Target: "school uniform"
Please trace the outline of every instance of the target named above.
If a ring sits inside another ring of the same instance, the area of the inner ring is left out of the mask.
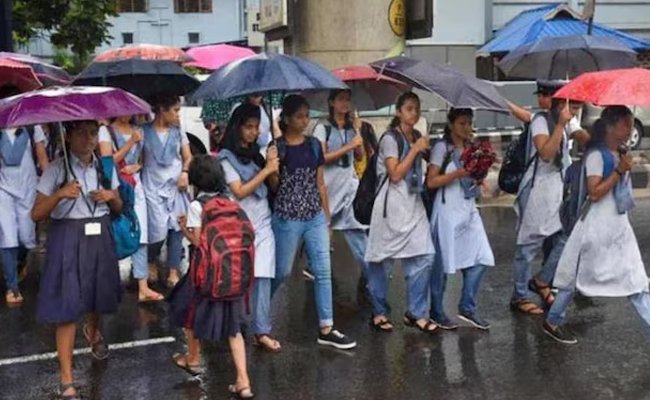
[[[37,316],[40,321],[51,323],[66,323],[75,322],[86,313],[111,313],[116,311],[120,300],[121,292],[118,263],[111,228],[110,208],[107,203],[95,203],[89,194],[93,191],[103,189],[98,171],[100,161],[94,157],[90,165],[83,165],[75,155],[70,154],[71,179],[76,179],[81,186],[81,195],[76,199],[65,199],[60,201],[51,213],[46,245],[46,252],[42,270],[38,299]],[[44,172],[37,186],[37,191],[46,196],[52,196],[66,181],[65,165],[63,159],[57,159]],[[112,174],[111,188],[115,190],[119,185],[117,174],[114,170]]]

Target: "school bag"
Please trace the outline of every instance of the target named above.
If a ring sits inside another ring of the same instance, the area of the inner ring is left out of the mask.
[[[192,255],[191,282],[198,293],[207,298],[220,301],[233,300],[244,296],[247,300],[254,281],[255,235],[253,226],[243,209],[235,202],[223,196],[200,196],[197,200],[203,205],[201,234],[199,245],[195,247]]]

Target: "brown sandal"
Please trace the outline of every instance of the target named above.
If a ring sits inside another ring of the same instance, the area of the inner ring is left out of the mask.
[[[529,282],[528,286],[531,291],[539,295],[542,299],[545,305],[549,307],[554,303],[555,299],[551,289],[550,285],[546,284],[539,284],[537,280],[533,278]]]
[[[512,310],[520,312],[527,315],[541,315],[545,312],[539,306],[530,300],[525,298],[523,299],[513,300],[509,303]]]
[[[279,342],[269,334],[254,334],[254,340],[253,345],[271,353],[279,353],[281,350],[281,346]],[[277,344],[277,347],[272,347],[268,342],[263,340],[265,338]]]

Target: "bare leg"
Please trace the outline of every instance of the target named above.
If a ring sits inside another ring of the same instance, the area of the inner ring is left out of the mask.
[[[184,329],[186,337],[188,348],[188,354],[186,360],[187,364],[191,366],[198,366],[201,362],[201,346],[200,342],[194,335],[192,330],[188,329]]]
[[[57,352],[60,368],[60,383],[63,385],[73,383],[72,363],[76,329],[76,323],[69,323],[67,324],[61,324],[56,326],[56,344]],[[62,394],[74,394],[75,392],[74,388],[70,388]]]
[[[250,381],[247,370],[246,353],[244,340],[241,334],[239,333],[235,336],[229,338],[229,344],[233,361],[235,365],[237,376],[235,386],[237,390],[241,390],[245,388],[250,388]]]

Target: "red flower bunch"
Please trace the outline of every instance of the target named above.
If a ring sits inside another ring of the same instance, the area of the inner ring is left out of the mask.
[[[488,141],[475,141],[466,146],[461,156],[461,161],[464,167],[469,173],[472,178],[478,181],[482,181],[487,175],[490,168],[496,160],[496,155]]]

